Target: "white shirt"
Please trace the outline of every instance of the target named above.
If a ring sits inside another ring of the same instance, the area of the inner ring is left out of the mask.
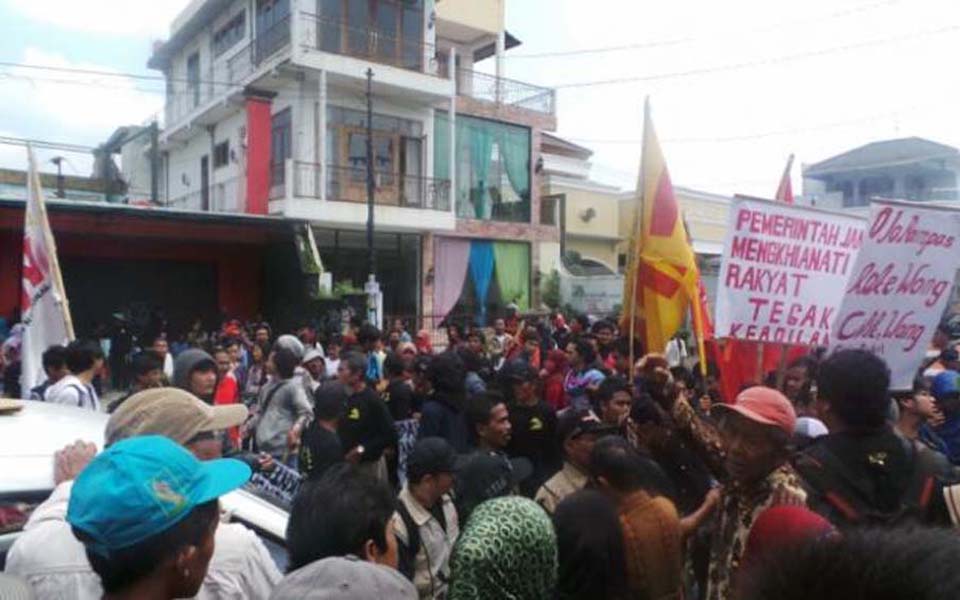
[[[328,358],[325,363],[326,369],[326,376],[331,379],[337,378],[338,371],[340,363],[341,362],[339,358],[336,359]]]
[[[687,358],[688,355],[686,346],[684,342],[677,338],[673,338],[667,344],[665,353],[665,357],[670,367],[677,367],[683,365],[683,360]]]
[[[408,487],[404,486],[398,498],[407,508],[414,522],[418,526],[421,545],[415,559],[415,571],[414,582],[421,599],[440,599],[445,597],[450,576],[449,560],[455,543],[459,535],[459,525],[456,509],[448,494],[442,497],[443,513],[446,526],[445,531],[439,521],[412,496]],[[397,537],[405,545],[408,541],[407,528],[399,513],[394,513],[394,526]]]
[[[103,596],[99,578],[89,565],[83,545],[74,537],[70,526],[65,519],[73,482],[68,481],[60,484],[46,501],[36,508],[24,527],[24,531],[11,548],[7,556],[6,573],[18,576],[29,584],[38,600],[98,600]],[[221,523],[216,530],[214,554],[197,599],[207,600],[268,598],[273,588],[282,577],[264,545],[253,532],[240,524]]]
[[[172,381],[174,373],[174,360],[170,352],[167,352],[164,357],[163,370],[164,374],[168,380]]]
[[[66,376],[48,389],[45,398],[47,402],[62,404],[99,411],[100,407],[99,397],[92,385],[84,383],[77,377],[71,374]]]

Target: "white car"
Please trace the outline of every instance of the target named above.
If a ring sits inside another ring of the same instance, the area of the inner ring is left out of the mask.
[[[24,401],[22,411],[0,414],[0,572],[4,567],[7,552],[20,533],[20,524],[14,516],[20,513],[27,514],[50,495],[54,487],[53,468],[55,452],[78,440],[93,442],[102,451],[105,427],[109,416],[105,414],[68,406],[32,401]],[[256,533],[265,543],[281,572],[285,572],[287,557],[284,542],[288,518],[287,511],[246,489],[240,489],[220,498],[222,508],[230,520],[244,524]]]

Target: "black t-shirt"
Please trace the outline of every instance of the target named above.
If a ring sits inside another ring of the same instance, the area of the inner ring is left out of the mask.
[[[511,457],[521,457],[529,459],[533,466],[533,475],[521,484],[521,493],[532,497],[540,486],[562,466],[556,434],[557,420],[555,411],[546,402],[541,401],[532,406],[525,406],[514,403],[509,408],[509,416],[512,428],[511,440],[507,448],[507,454]]]
[[[385,448],[395,445],[398,440],[390,412],[375,390],[367,386],[363,391],[349,395],[344,412],[339,424],[338,432],[344,450],[348,451],[362,444],[365,450],[360,462],[374,461],[380,458]]]
[[[317,421],[312,421],[303,432],[299,456],[299,470],[305,479],[319,479],[329,467],[344,460],[344,450],[337,434],[321,426]]]
[[[410,385],[401,379],[395,379],[390,382],[385,390],[384,400],[389,410],[394,421],[406,420],[412,418],[414,410],[414,393]]]

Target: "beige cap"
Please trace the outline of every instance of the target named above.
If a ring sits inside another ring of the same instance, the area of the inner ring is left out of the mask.
[[[105,441],[107,446],[126,438],[148,434],[163,435],[183,445],[195,438],[199,433],[219,431],[244,424],[249,414],[245,405],[237,404],[210,406],[188,392],[175,388],[166,387],[149,389],[135,394],[125,401],[110,418],[106,426]]]

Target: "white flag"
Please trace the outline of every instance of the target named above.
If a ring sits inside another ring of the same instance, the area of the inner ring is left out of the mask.
[[[68,343],[75,337],[58,261],[55,243],[48,221],[40,179],[32,149],[28,147],[29,170],[28,174],[24,232],[21,304],[22,323],[24,327],[21,351],[22,368],[21,381],[21,396],[29,398],[31,389],[46,379],[42,366],[42,354],[49,346]]]

